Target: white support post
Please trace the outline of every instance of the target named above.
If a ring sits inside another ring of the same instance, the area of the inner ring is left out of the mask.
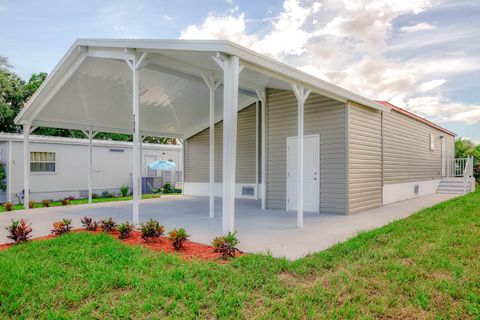
[[[24,160],[24,209],[27,210],[29,209],[30,193],[30,160],[29,141],[29,137],[31,128],[31,124],[27,123],[28,124],[24,124],[23,128],[24,138],[23,150]]]
[[[259,106],[259,102],[257,98],[255,106],[256,110],[255,125],[255,192],[256,200],[259,200],[259,122],[260,118],[259,115],[260,111]]]
[[[304,202],[304,134],[304,104],[310,94],[310,90],[306,89],[303,87],[292,84],[292,88],[294,92],[297,99],[298,106],[297,141],[297,163],[298,167],[297,172],[297,226],[299,228],[303,228]]]
[[[266,211],[266,198],[267,194],[266,187],[266,175],[267,177],[266,168],[266,156],[267,158],[266,151],[266,114],[267,102],[266,95],[265,91],[257,91],[257,96],[260,101],[261,105],[261,190],[262,188],[261,197],[261,209]]]
[[[88,175],[88,204],[92,204],[93,193],[92,189],[93,173],[93,155],[92,144],[93,134],[91,129],[88,130],[89,148],[89,154]]]
[[[92,202],[93,196],[93,141],[92,141],[94,137],[98,134],[98,131],[94,131],[93,132],[91,128],[87,131],[83,131],[84,134],[88,137],[89,141],[89,150],[88,155],[89,153],[88,172],[88,202],[90,205],[93,201]]]
[[[215,196],[214,191],[215,177],[215,124],[215,91],[221,83],[221,81],[216,81],[213,75],[209,76],[201,75],[207,85],[209,89],[209,217],[213,219],[215,212],[214,205],[215,207]]]
[[[13,166],[13,158],[12,160],[13,152],[13,143],[11,139],[9,142],[8,156],[8,160],[7,179],[7,200],[8,202],[12,202],[12,186]]]
[[[223,175],[222,194],[223,198],[222,209],[222,230],[223,234],[234,231],[235,201],[235,186],[236,164],[236,149],[238,106],[239,74],[241,70],[239,64],[239,58],[236,56],[224,56],[222,62],[218,57],[214,60],[223,68],[224,74],[224,96],[223,111],[224,115],[223,120]]]
[[[182,196],[184,196],[184,183],[185,185],[184,178],[184,173],[185,169],[184,162],[185,144],[185,140],[183,138],[179,138],[180,143],[182,147],[180,154],[180,166],[182,170],[181,178],[182,184]]]
[[[132,95],[133,99],[132,104],[133,128],[133,152],[132,156],[133,160],[132,176],[133,194],[133,224],[139,224],[139,207],[141,180],[141,178],[140,137],[140,121],[139,98],[139,72],[146,60],[146,52],[139,58],[136,57],[131,60],[126,60],[127,63],[132,71]]]

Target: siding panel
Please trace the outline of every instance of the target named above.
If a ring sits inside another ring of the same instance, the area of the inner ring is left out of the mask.
[[[304,116],[304,131],[305,135],[314,134],[320,134],[320,212],[345,213],[346,188],[345,183],[346,176],[345,171],[345,104],[316,94],[311,94],[305,103]],[[268,208],[286,210],[286,175],[287,157],[286,145],[287,137],[296,136],[297,132],[297,101],[292,91],[268,90],[267,101],[267,202]]]
[[[349,213],[353,213],[372,208],[382,206],[382,200],[382,116],[380,111],[364,107],[353,103],[349,103],[348,118],[348,141],[349,145],[348,149],[349,155],[348,177],[349,185]]]
[[[384,114],[384,184],[389,184],[427,180],[441,179],[441,145],[440,136],[446,137],[446,150],[447,157],[454,157],[454,137],[447,134],[422,122],[412,119],[407,116],[393,110]],[[433,151],[430,150],[430,134],[434,134],[435,138],[435,147]]]
[[[255,127],[256,109],[254,104],[238,112],[237,129],[236,183],[255,183]],[[205,183],[209,181],[209,130],[208,128],[187,139],[185,145],[185,182],[194,182]],[[215,182],[222,182],[223,154],[223,121],[215,123]]]

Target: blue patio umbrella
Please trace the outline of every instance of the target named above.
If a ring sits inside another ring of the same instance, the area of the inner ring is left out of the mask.
[[[175,168],[176,166],[174,163],[166,160],[158,160],[148,164],[148,167],[153,170],[170,170]]]

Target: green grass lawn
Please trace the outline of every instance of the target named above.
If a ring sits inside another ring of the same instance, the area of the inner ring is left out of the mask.
[[[93,203],[111,202],[120,201],[125,201],[132,200],[132,196],[128,196],[124,197],[115,197],[107,198],[101,197],[91,199]],[[166,194],[160,194],[143,194],[141,199],[148,199],[161,197],[163,195],[180,195],[180,193]],[[71,200],[69,205],[74,205],[87,204],[89,199],[84,198],[82,199],[77,199]],[[51,207],[62,206],[61,201],[52,201],[50,204]],[[18,204],[14,206],[14,210],[20,210],[24,209],[23,204]],[[42,208],[43,206],[41,202],[35,204],[34,208]],[[4,206],[0,206],[0,213],[6,211]]]
[[[290,319],[322,318],[335,319],[355,318],[368,319],[372,318],[480,319],[480,191],[422,211],[406,219],[395,222],[379,229],[361,234],[332,248],[293,262],[262,255],[246,255],[227,264],[199,261],[185,262],[180,257],[153,252],[141,247],[126,246],[107,235],[80,233],[66,235],[52,240],[33,242],[16,246],[0,253],[0,319],[112,318],[159,319],[166,317],[189,319],[199,318]]]

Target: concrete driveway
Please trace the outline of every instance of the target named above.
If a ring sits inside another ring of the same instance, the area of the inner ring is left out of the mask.
[[[297,259],[309,253],[323,250],[339,242],[347,240],[361,231],[373,229],[408,216],[417,211],[454,197],[454,195],[434,194],[385,206],[353,215],[323,214],[305,214],[304,229],[296,229],[296,212],[288,212],[277,210],[260,210],[260,201],[237,198],[235,224],[241,244],[239,248],[247,252],[268,252],[277,257],[285,257],[289,259]],[[191,235],[191,240],[202,243],[209,244],[213,238],[221,233],[221,198],[216,199],[216,217],[212,219],[208,218],[208,197],[167,196],[159,199],[142,200],[140,206],[140,217],[142,221],[152,218],[161,222],[168,230],[177,227],[184,227]],[[98,219],[112,217],[116,222],[131,221],[132,213],[132,202],[113,202],[97,204],[34,209],[0,213],[0,243],[8,242],[5,226],[13,219],[27,218],[32,225],[34,237],[49,234],[53,222],[65,218],[72,219],[74,225],[80,227],[80,217],[88,216]]]

